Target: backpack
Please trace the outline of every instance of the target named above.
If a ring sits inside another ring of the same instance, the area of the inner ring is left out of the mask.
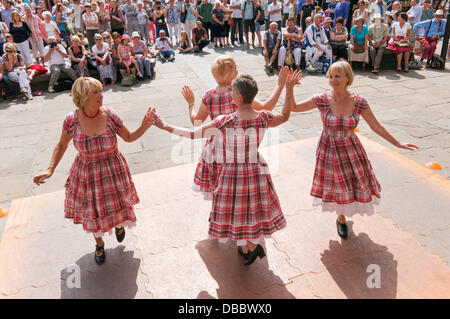
[[[431,62],[431,68],[434,69],[444,69],[445,67],[445,61],[442,57],[437,54],[434,54],[434,55]]]

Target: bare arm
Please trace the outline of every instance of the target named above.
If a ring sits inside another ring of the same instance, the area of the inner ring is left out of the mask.
[[[277,86],[270,97],[264,102],[254,99],[252,105],[255,110],[267,110],[272,111],[278,101],[282,91],[285,85],[289,75],[289,68],[285,66],[283,66],[279,73],[278,84]]]
[[[294,112],[303,112],[311,110],[317,107],[317,106],[315,103],[313,98],[310,98],[310,99],[303,101],[297,104],[295,104],[295,101],[291,104],[293,107],[291,111]],[[292,98],[293,100],[293,95]]]
[[[197,112],[195,109],[195,97],[193,92],[190,88],[189,86],[184,86],[182,89],[182,94],[189,106],[189,114],[191,122],[194,126],[198,126],[199,124],[204,122],[208,115],[208,113],[207,106],[202,102]]]
[[[117,133],[125,142],[129,142],[130,143],[135,141],[141,137],[148,129],[153,123],[151,116],[151,114],[155,112],[155,109],[149,108],[143,119],[141,124],[139,128],[132,132],[131,133],[125,125],[124,125],[119,129]]]
[[[401,143],[392,136],[378,121],[375,117],[370,107],[368,107],[362,111],[361,115],[368,124],[371,129],[380,136],[393,145],[399,148],[411,150],[418,149],[420,148],[415,145],[411,144],[405,144]]]

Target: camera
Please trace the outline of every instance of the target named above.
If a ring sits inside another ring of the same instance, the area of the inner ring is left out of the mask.
[[[55,42],[51,42],[50,44],[50,48],[54,48],[57,47],[57,43]]]

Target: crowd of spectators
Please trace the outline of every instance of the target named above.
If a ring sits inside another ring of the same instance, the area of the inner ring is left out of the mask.
[[[63,72],[72,80],[96,72],[104,85],[115,83],[129,77],[140,79],[152,76],[152,64],[157,57],[161,62],[174,61],[176,54],[199,53],[210,44],[217,48],[246,45],[247,49],[261,49],[264,56],[266,67],[270,73],[286,64],[299,69],[304,57],[307,70],[314,70],[320,61],[326,60],[330,63],[339,59],[347,59],[350,63],[361,62],[363,71],[371,61],[373,73],[379,73],[382,56],[389,50],[397,56],[397,69],[407,72],[411,52],[422,50],[421,57],[430,66],[437,43],[444,34],[446,21],[443,17],[448,9],[448,1],[410,0],[410,8],[406,10],[405,4],[398,1],[370,0],[349,1],[343,0],[225,0],[212,2],[208,0],[71,0],[1,0],[0,43],[0,76],[10,97],[16,99],[16,93],[12,82],[16,82],[27,99],[32,99],[31,82],[34,76],[51,72],[47,91],[55,93],[55,87]]]

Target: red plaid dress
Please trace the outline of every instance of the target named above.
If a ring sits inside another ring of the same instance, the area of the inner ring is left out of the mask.
[[[328,92],[312,96],[320,112],[324,128],[316,152],[316,163],[311,194],[314,198],[313,205],[321,205],[323,211],[334,211],[338,214],[349,216],[356,214],[366,214],[370,215],[374,213],[373,205],[379,202],[381,188],[365,151],[354,131],[358,124],[361,111],[368,107],[367,101],[355,93],[353,113],[349,116],[335,116],[331,111]]]
[[[206,200],[207,199],[212,199],[212,195],[211,193],[214,188],[217,175],[218,165],[214,159],[215,154],[214,150],[215,148],[214,137],[210,137],[206,142],[204,147],[195,172],[193,190],[202,192]],[[208,90],[201,101],[207,106],[209,116],[213,121],[217,116],[230,114],[236,111],[237,107],[232,103],[231,90],[231,86],[226,92],[220,93],[216,92],[216,89]]]
[[[240,120],[235,113],[214,118],[215,126],[224,133],[222,139],[225,151],[223,155],[224,163],[219,167],[216,185],[213,191],[213,199],[209,222],[209,236],[222,239],[230,239],[238,241],[238,245],[245,244],[246,240],[258,241],[285,227],[286,221],[283,215],[277,195],[273,185],[267,164],[257,150],[273,116],[271,112],[261,111],[256,119],[248,120]],[[236,129],[241,129],[241,134],[237,134]]]
[[[82,224],[85,231],[93,233],[98,237],[107,232],[111,233],[113,227],[120,226],[132,227],[136,221],[133,207],[139,200],[129,169],[124,157],[118,150],[116,132],[122,127],[123,123],[119,116],[112,110],[107,108],[108,116],[106,133],[95,136],[88,136],[81,131],[76,110],[66,115],[63,126],[66,133],[72,136],[74,145],[78,152],[70,170],[69,176],[65,185],[65,218],[72,218],[75,224]]]

